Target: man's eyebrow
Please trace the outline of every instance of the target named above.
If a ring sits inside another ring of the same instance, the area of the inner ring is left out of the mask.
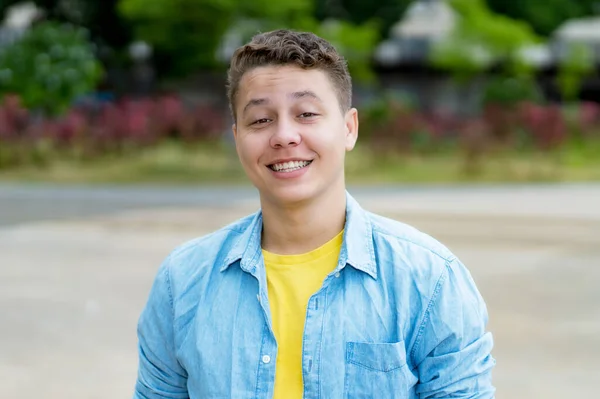
[[[265,104],[269,103],[269,100],[265,98],[258,98],[254,99],[251,99],[245,106],[243,110],[243,112],[244,114],[247,110],[248,109],[254,106],[264,105]]]
[[[307,90],[299,91],[291,93],[288,96],[291,98],[296,100],[304,98],[310,98],[322,102],[322,101],[313,91]],[[270,101],[266,98],[256,98],[251,100],[244,106],[243,113],[244,113],[250,108],[254,106],[258,106],[268,104]]]
[[[322,101],[313,91],[307,90],[303,90],[305,91],[301,91],[290,93],[292,94],[288,95],[294,99],[300,99],[308,97],[316,100],[320,102],[322,102]]]

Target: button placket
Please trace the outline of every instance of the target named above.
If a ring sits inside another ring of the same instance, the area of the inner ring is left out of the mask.
[[[271,333],[269,326],[265,323],[263,332],[262,343],[260,348],[258,361],[257,390],[257,398],[268,397],[265,395],[272,395],[275,372],[274,362],[277,349],[276,343]]]
[[[320,382],[320,363],[319,358],[320,348],[322,341],[322,327],[324,320],[324,314],[326,306],[326,297],[327,287],[325,286],[310,299],[307,308],[307,314],[304,333],[303,364],[303,373],[305,388],[305,397],[309,398],[318,397]]]

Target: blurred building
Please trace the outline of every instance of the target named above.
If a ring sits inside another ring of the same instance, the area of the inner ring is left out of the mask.
[[[444,0],[418,0],[410,5],[404,15],[391,29],[390,38],[384,41],[376,48],[374,56],[377,63],[385,67],[392,67],[400,65],[415,65],[419,66],[425,63],[433,44],[442,39],[452,32],[456,23],[457,17],[452,8]]]
[[[596,74],[585,81],[580,94],[580,99],[589,101],[600,102],[600,77],[598,73],[600,70],[600,16],[592,16],[585,18],[568,20],[557,29],[551,37],[549,45],[551,49],[555,63],[549,71],[548,75],[553,76],[556,71],[556,63],[561,60],[566,58],[572,45],[579,45],[584,47],[594,62]]]
[[[590,52],[596,63],[600,63],[600,16],[594,16],[586,18],[568,20],[555,31],[551,40],[554,56],[558,58],[562,58],[566,56],[570,45],[576,44],[585,46]]]
[[[31,2],[27,2],[25,3],[20,3],[7,9],[5,18],[0,25],[0,48],[10,44],[19,39],[30,26],[36,20],[42,16],[42,11]]]

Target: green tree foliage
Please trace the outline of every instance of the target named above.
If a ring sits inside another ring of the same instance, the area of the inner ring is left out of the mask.
[[[521,51],[524,47],[538,43],[540,39],[525,22],[517,21],[490,11],[483,0],[450,0],[449,2],[458,15],[457,25],[451,35],[434,46],[431,57],[432,64],[442,69],[452,71],[457,78],[467,79],[496,64],[501,63],[505,65],[511,73],[524,74],[530,69],[521,56]]]
[[[573,45],[569,46],[566,56],[560,63],[557,78],[557,83],[562,95],[563,99],[567,101],[575,101],[578,97],[582,82],[586,77],[594,72],[595,67],[592,53],[589,48],[583,45]]]
[[[84,29],[52,22],[46,22],[35,26],[16,42],[0,51],[0,98],[7,94],[18,94],[26,107],[41,110],[48,114],[56,115],[65,111],[78,96],[84,95],[94,90],[102,75],[101,67],[95,57],[93,48]]]
[[[170,71],[179,74],[188,73],[198,68],[212,68],[215,64],[215,53],[220,39],[233,20],[234,0],[122,0],[119,4],[119,10],[126,19],[132,24],[136,37],[146,41],[152,45],[159,57],[163,55],[170,58]]]
[[[119,11],[133,24],[137,37],[153,45],[156,51],[169,59],[174,75],[182,75],[203,69],[211,69],[220,67],[216,54],[223,37],[232,27],[242,34],[245,41],[258,32],[281,28],[287,28],[312,31],[332,41],[349,60],[350,68],[356,73],[359,80],[367,80],[372,77],[369,64],[371,52],[379,39],[378,26],[371,22],[358,25],[339,20],[328,20],[321,23],[314,18],[313,0],[284,0],[277,2],[265,0],[248,1],[242,0],[121,0]]]
[[[488,5],[492,11],[499,13],[518,20],[527,21],[537,33],[543,36],[548,36],[565,21],[569,19],[592,15],[598,10],[598,0],[520,0],[516,1],[502,0],[487,0]]]
[[[299,16],[310,13],[312,3],[308,0],[289,0],[278,2],[271,2],[260,0],[250,2],[239,0],[121,0],[119,10],[133,25],[137,37],[153,45],[156,51],[171,59],[171,71],[177,74],[185,74],[200,69],[210,69],[216,67],[218,63],[215,55],[223,35],[243,17],[258,20],[267,25],[274,20],[284,24],[292,23]]]

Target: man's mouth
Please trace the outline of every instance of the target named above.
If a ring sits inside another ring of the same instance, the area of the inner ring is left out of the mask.
[[[301,169],[307,166],[313,162],[311,161],[292,161],[286,162],[273,164],[267,166],[273,171],[286,173]]]

